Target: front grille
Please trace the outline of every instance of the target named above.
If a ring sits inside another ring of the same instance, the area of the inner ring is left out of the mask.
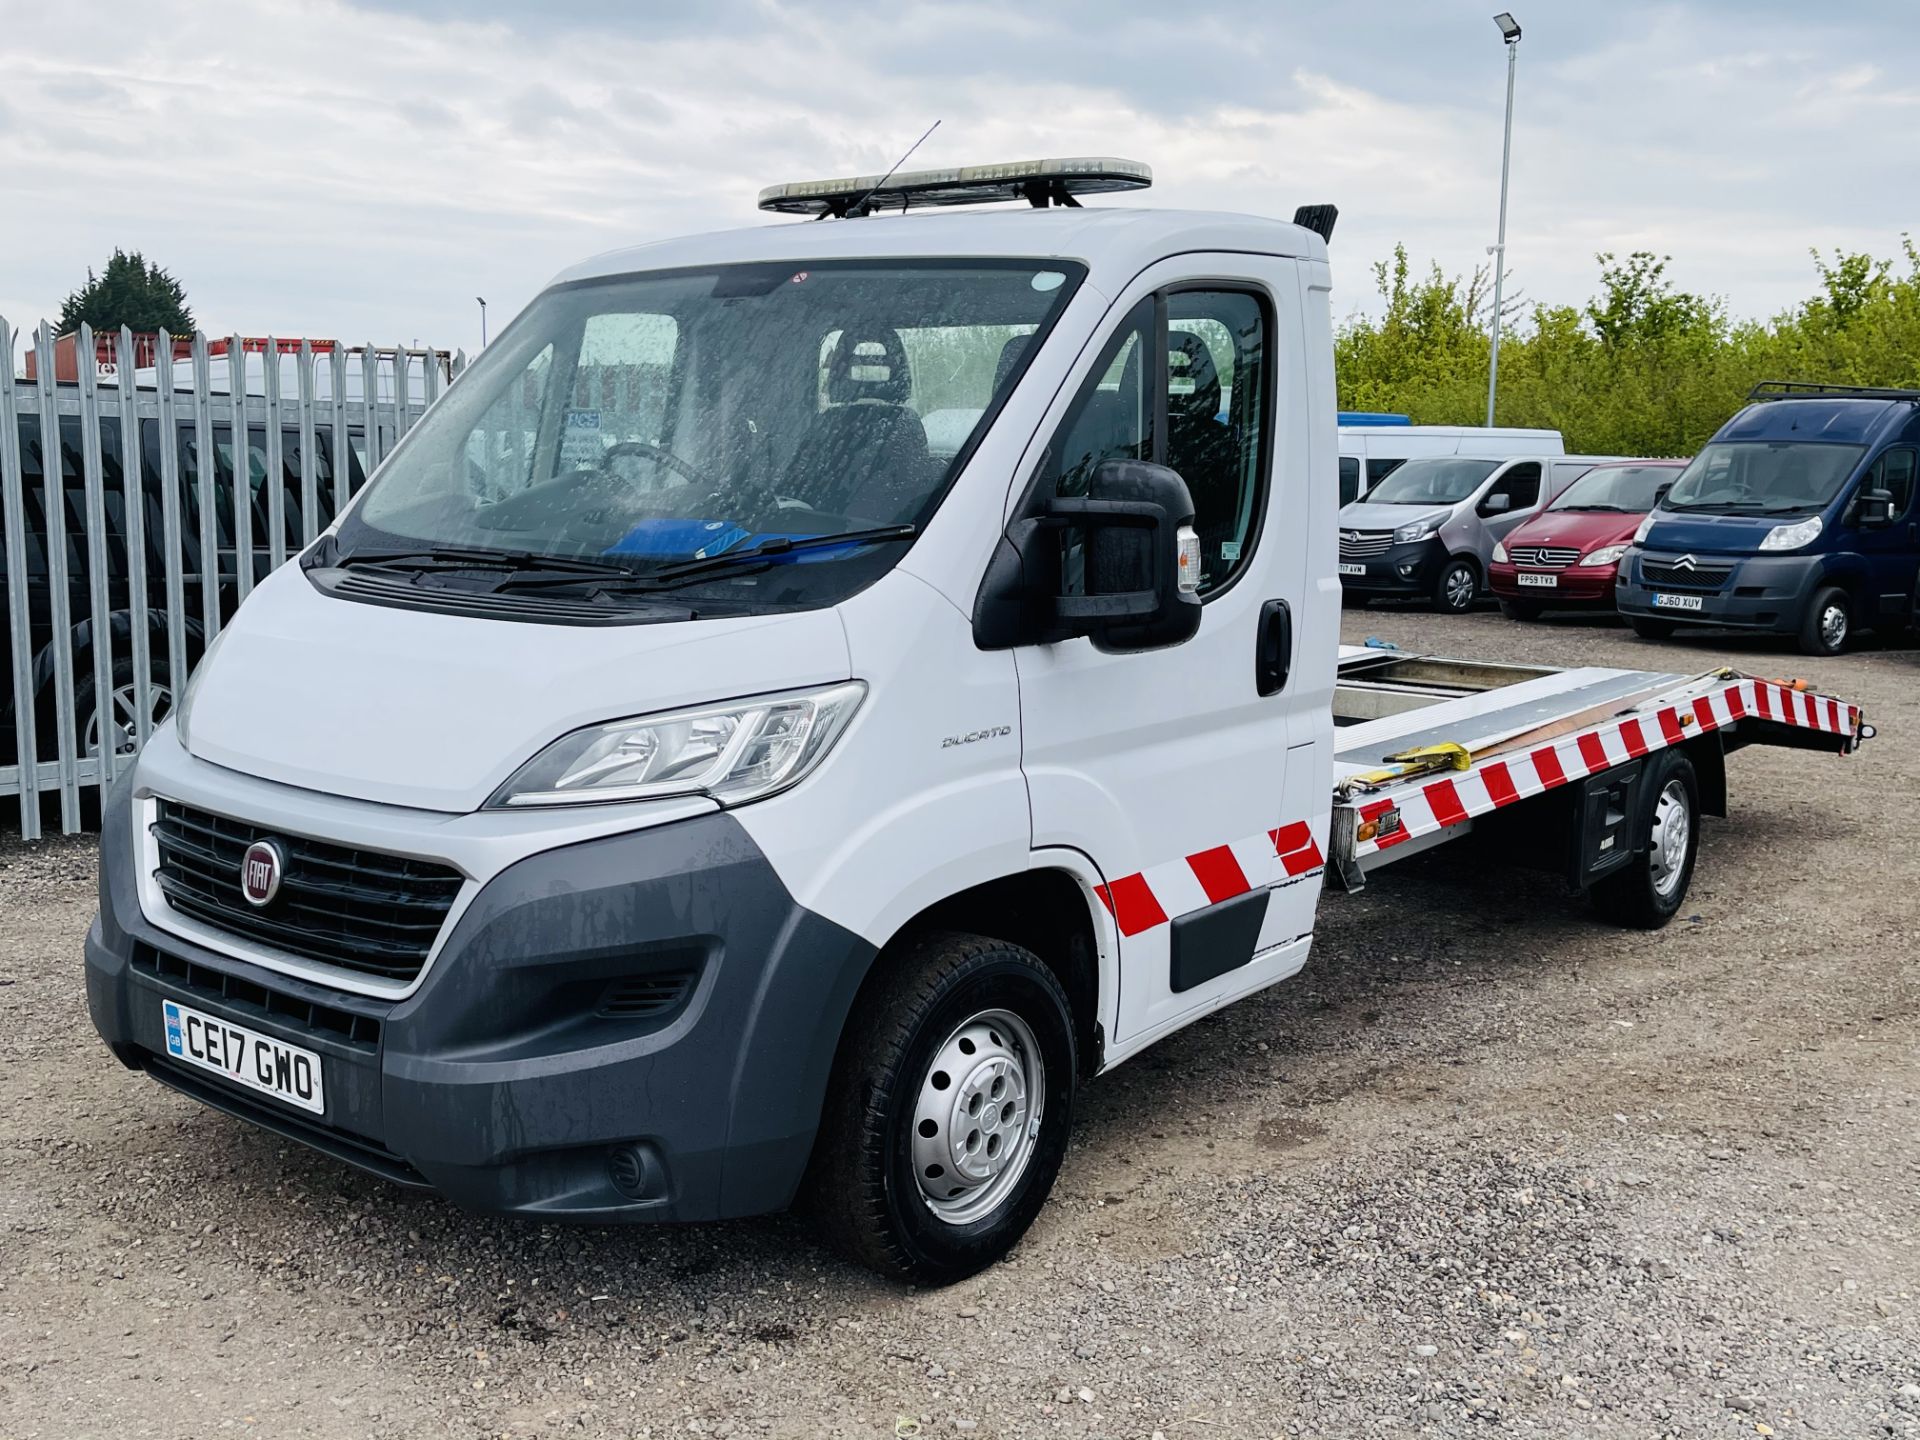
[[[1339,552],[1343,558],[1364,558],[1383,554],[1392,547],[1392,531],[1340,531]]]
[[[348,847],[288,834],[161,800],[153,830],[160,860],[155,878],[174,911],[206,925],[286,954],[385,979],[409,981],[418,976],[463,882],[458,872],[443,864]],[[241,861],[250,844],[271,839],[284,853],[285,865],[278,893],[268,905],[256,909],[241,894]]]
[[[132,967],[202,1001],[259,1020],[267,1020],[371,1054],[378,1051],[382,1023],[375,1016],[332,1005],[313,1002],[137,942],[131,956]]]
[[[1729,579],[1733,571],[1732,564],[1710,564],[1696,562],[1690,565],[1681,566],[1669,561],[1642,560],[1641,577],[1644,584],[1667,588],[1701,590],[1717,590]]]
[[[1533,546],[1509,547],[1509,557],[1513,564],[1546,569],[1562,569],[1571,566],[1579,559],[1580,553],[1577,549],[1560,547]]]

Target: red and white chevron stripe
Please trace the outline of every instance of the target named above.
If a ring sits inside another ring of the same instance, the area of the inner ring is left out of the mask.
[[[1858,709],[1839,700],[1760,680],[1742,679],[1723,683],[1685,703],[1671,704],[1581,731],[1529,751],[1481,762],[1468,771],[1412,782],[1405,787],[1388,784],[1376,797],[1351,801],[1363,823],[1398,808],[1401,826],[1390,834],[1355,843],[1357,857],[1375,853],[1593,774],[1651,752],[1750,717],[1845,736],[1854,735],[1861,719]]]
[[[1166,923],[1174,917],[1240,896],[1255,888],[1247,875],[1266,875],[1270,861],[1277,857],[1287,880],[1300,878],[1324,868],[1323,850],[1308,821],[1298,821],[1256,836],[1203,850],[1119,879],[1095,889],[1125,938]]]
[[[1857,708],[1839,700],[1759,680],[1743,679],[1720,683],[1691,699],[1598,725],[1528,751],[1481,762],[1468,771],[1384,786],[1373,797],[1349,800],[1363,823],[1398,808],[1401,827],[1387,836],[1356,843],[1356,856],[1368,855],[1583,778],[1651,752],[1749,717],[1851,737],[1862,719]],[[1305,820],[1190,854],[1117,879],[1095,890],[1125,937],[1141,934],[1180,916],[1255,889],[1248,874],[1265,875],[1270,861],[1278,858],[1285,884],[1324,870],[1323,840]]]

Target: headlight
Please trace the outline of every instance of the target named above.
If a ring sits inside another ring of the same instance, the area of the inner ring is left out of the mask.
[[[1423,540],[1434,536],[1440,527],[1441,520],[1430,518],[1410,523],[1396,529],[1393,534],[1393,541],[1397,544],[1406,544]]]
[[[1650,512],[1642,521],[1637,528],[1633,537],[1632,544],[1639,544],[1645,541],[1655,522],[1656,515]]]
[[[1599,548],[1583,556],[1578,563],[1583,566],[1604,566],[1617,564],[1627,551],[1629,545],[1620,543]]]
[[[1492,554],[1492,559],[1498,563],[1506,563],[1509,557],[1503,542],[1496,541]]]
[[[847,725],[864,696],[866,685],[856,681],[825,688],[759,697],[723,705],[625,719],[579,729],[556,740],[518,770],[488,802],[490,807],[600,803],[705,794],[724,805],[737,805],[768,796],[798,782],[818,764]]]
[[[1823,525],[1822,519],[1817,515],[1803,521],[1774,527],[1758,546],[1761,551],[1787,551],[1800,548],[1810,543],[1822,533]]]

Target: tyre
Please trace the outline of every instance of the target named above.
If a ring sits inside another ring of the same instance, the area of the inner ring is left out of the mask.
[[[1368,607],[1370,597],[1364,593],[1342,589],[1342,609],[1360,610]]]
[[[1656,618],[1635,615],[1628,617],[1630,625],[1635,635],[1643,639],[1654,640],[1664,640],[1669,638],[1675,633],[1677,626],[1675,622]]]
[[[1835,587],[1825,587],[1815,593],[1804,615],[1797,639],[1800,651],[1805,654],[1819,656],[1837,655],[1845,650],[1852,634],[1852,606],[1845,592]]]
[[[1479,593],[1479,571],[1471,560],[1456,557],[1448,560],[1442,567],[1436,579],[1432,595],[1434,608],[1444,613],[1457,614],[1465,613],[1471,609]]]
[[[1517,621],[1532,621],[1539,619],[1543,608],[1538,602],[1524,599],[1501,599],[1500,604],[1501,611],[1506,618]]]
[[[81,758],[97,758],[101,751],[104,722],[106,739],[119,755],[130,756],[137,746],[137,698],[131,655],[117,654],[112,668],[107,706],[96,703],[93,657],[87,650],[76,649],[73,656],[74,728],[77,755]],[[53,684],[51,680],[41,687],[36,703],[36,747],[45,761],[58,759],[59,713]],[[173,699],[166,658],[156,652],[150,661],[150,684],[145,698],[150,730],[169,714]]]
[[[1057,978],[1033,953],[1006,942],[972,935],[938,933],[920,938],[876,975],[853,1008],[830,1084],[803,1198],[824,1240],[841,1254],[886,1274],[928,1284],[946,1284],[976,1272],[1004,1256],[1028,1229],[1051,1189],[1065,1153],[1078,1072],[1070,1004]]]
[[[96,758],[102,751],[102,726],[117,755],[131,756],[137,748],[139,712],[144,698],[149,734],[171,711],[173,699],[166,661],[157,658],[150,663],[150,682],[146,695],[141,698],[135,688],[133,663],[130,656],[116,656],[112,671],[108,706],[97,705],[91,661],[82,656],[76,663],[76,733],[78,752],[82,758]]]
[[[1591,894],[1597,912],[1607,921],[1628,928],[1656,929],[1665,925],[1684,903],[1694,870],[1699,842],[1699,788],[1693,763],[1681,750],[1670,749],[1658,752],[1650,761],[1641,787],[1640,835],[1646,846],[1628,865],[1594,885]]]

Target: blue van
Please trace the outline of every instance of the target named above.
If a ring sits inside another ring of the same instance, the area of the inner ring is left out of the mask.
[[[1737,627],[1794,636],[1807,654],[1837,655],[1858,629],[1894,627],[1916,619],[1916,579],[1920,574],[1920,513],[1915,504],[1917,458],[1920,454],[1920,392],[1766,381],[1698,454],[1641,526],[1619,568],[1617,606],[1640,636],[1664,639],[1681,623]]]

